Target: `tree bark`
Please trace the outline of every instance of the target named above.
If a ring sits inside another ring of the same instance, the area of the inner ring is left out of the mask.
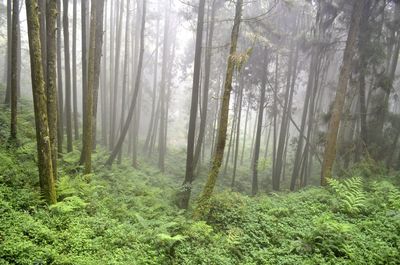
[[[10,89],[11,95],[11,124],[10,141],[17,141],[17,111],[18,89],[17,73],[18,69],[17,51],[18,45],[18,31],[17,26],[18,28],[19,14],[19,0],[13,0],[12,17],[12,38],[11,43],[12,41],[11,52],[11,91]]]
[[[69,31],[68,4],[68,0],[63,0],[63,21],[64,43],[65,77],[65,103],[66,119],[67,141],[67,151],[70,152],[73,150],[72,124],[71,101],[71,72],[70,59],[69,36]]]
[[[339,76],[339,80],[336,94],[333,107],[332,115],[330,119],[329,125],[326,137],[327,141],[326,142],[323,162],[321,174],[321,185],[323,186],[327,185],[327,180],[332,177],[332,169],[336,154],[336,148],[337,136],[346,94],[347,86],[351,72],[351,66],[353,57],[355,52],[355,48],[362,12],[364,5],[364,0],[354,2],[350,26],[346,43],[345,51],[344,52],[342,65]]]
[[[31,66],[32,89],[34,102],[36,129],[37,133],[36,137],[37,139],[38,165],[41,190],[44,197],[49,204],[57,203],[56,196],[55,185],[53,176],[52,161],[50,138],[47,115],[45,85],[41,61],[42,61],[40,35],[40,28],[38,10],[38,1],[26,0],[27,23]]]
[[[47,44],[46,50],[47,54],[47,80],[46,84],[47,88],[47,103],[48,123],[50,138],[52,161],[53,176],[56,181],[57,179],[57,111],[57,84],[56,65],[57,61],[56,44],[56,31],[57,9],[57,0],[47,0],[46,9],[46,30],[47,34],[46,38]]]
[[[206,183],[197,205],[194,215],[195,219],[201,218],[209,210],[209,199],[211,198],[216,182],[223,158],[226,140],[226,135],[228,123],[229,107],[230,96],[232,89],[232,82],[235,65],[234,64],[233,56],[236,52],[239,33],[240,24],[242,13],[243,0],[237,0],[234,23],[231,36],[231,45],[228,60],[222,102],[218,133],[216,149],[212,159],[212,166],[209,172]]]

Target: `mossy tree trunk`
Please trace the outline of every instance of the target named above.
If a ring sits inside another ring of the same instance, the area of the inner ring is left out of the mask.
[[[57,88],[56,81],[57,83],[56,70],[56,55],[56,31],[57,7],[57,0],[47,0],[46,9],[46,42],[47,46],[45,50],[46,50],[47,54],[47,80],[46,84],[48,121],[49,127],[50,138],[52,159],[53,167],[53,175],[54,179],[57,179]]]
[[[36,131],[38,159],[38,165],[41,190],[43,195],[47,202],[51,204],[56,203],[56,194],[53,173],[52,159],[50,137],[48,122],[45,85],[41,60],[42,61],[40,35],[40,30],[38,8],[38,4],[37,0],[26,0],[27,21],[28,29],[29,46],[31,66],[31,70],[32,88],[34,104],[36,126],[37,130]]]
[[[234,58],[237,48],[242,11],[243,0],[237,0],[236,4],[235,17],[231,37],[231,45],[228,60],[221,107],[221,111],[219,121],[219,126],[216,147],[212,160],[212,166],[208,174],[208,177],[202,193],[199,199],[197,207],[194,214],[195,219],[200,218],[207,212],[209,207],[208,203],[212,195],[220,169],[223,159],[224,151],[226,142],[228,122],[229,108],[230,96],[232,89],[232,82],[234,69],[235,67]]]

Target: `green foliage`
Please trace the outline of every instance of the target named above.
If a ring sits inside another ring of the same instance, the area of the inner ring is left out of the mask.
[[[388,180],[381,180],[386,173],[379,165],[364,161],[347,173],[351,177],[343,180],[331,180],[329,188],[309,188],[291,194],[280,193],[250,197],[234,192],[217,192],[210,201],[210,210],[203,221],[193,221],[190,217],[191,212],[180,211],[173,203],[184,165],[175,159],[182,157],[182,151],[172,151],[173,155],[169,157],[168,170],[177,174],[165,176],[142,160],[140,171],[132,168],[128,159],[110,169],[101,166],[108,152],[99,149],[94,156],[95,174],[82,175],[78,165],[79,151],[66,155],[60,163],[57,185],[58,203],[50,207],[46,206],[40,196],[35,155],[36,147],[31,134],[21,133],[21,145],[12,147],[0,146],[0,264],[52,264],[56,265],[119,264],[219,264],[223,265],[244,264],[398,264],[400,259],[400,192],[398,187]],[[196,183],[193,190],[195,195],[200,184]],[[269,161],[265,160],[265,171],[269,166]],[[4,122],[0,112],[0,124]]]
[[[335,179],[329,179],[328,182],[330,186],[333,190],[335,192],[339,209],[346,213],[351,214],[357,214],[361,212],[365,206],[366,197],[362,188],[363,184],[361,177],[355,177],[341,181]]]

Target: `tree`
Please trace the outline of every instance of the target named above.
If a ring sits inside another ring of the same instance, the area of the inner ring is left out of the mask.
[[[17,84],[18,73],[17,75],[18,68],[17,64],[18,64],[17,56],[18,50],[17,52],[18,44],[18,31],[17,26],[18,28],[19,14],[19,0],[13,0],[12,17],[12,37],[11,44],[12,42],[11,49],[11,86],[10,90],[11,94],[11,125],[10,140],[14,142],[17,138],[17,110],[18,90]]]
[[[71,72],[70,59],[69,36],[69,29],[68,4],[69,0],[63,0],[63,21],[64,43],[65,77],[65,102],[66,120],[67,142],[67,151],[70,152],[73,150],[73,143],[72,130],[71,95]]]
[[[191,105],[189,123],[187,144],[187,148],[186,169],[185,178],[182,187],[183,191],[182,196],[180,207],[187,209],[189,202],[193,177],[194,165],[194,148],[196,128],[196,124],[198,105],[198,99],[200,83],[201,58],[202,48],[202,41],[204,18],[205,0],[200,0],[199,5],[197,23],[196,38],[195,53],[194,64],[193,81],[192,90]]]
[[[47,65],[46,91],[47,99],[47,104],[48,122],[50,138],[51,148],[52,161],[53,175],[54,179],[57,179],[57,88],[56,81],[57,83],[56,70],[56,30],[57,8],[57,0],[47,0],[46,9],[46,39]]]
[[[354,2],[349,31],[343,56],[343,60],[339,76],[339,81],[337,86],[336,95],[334,100],[332,114],[329,123],[328,130],[326,136],[326,142],[322,167],[321,174],[321,185],[323,186],[327,185],[327,181],[332,175],[332,169],[336,154],[336,145],[339,126],[346,95],[347,85],[350,77],[352,60],[355,53],[355,47],[362,13],[365,1],[363,0],[354,1]]]
[[[53,175],[52,161],[50,137],[48,124],[45,85],[41,61],[42,57],[41,53],[40,30],[38,8],[38,4],[37,0],[26,0],[27,23],[31,66],[31,70],[32,88],[34,104],[36,129],[38,164],[40,183],[42,193],[47,202],[51,204],[56,203],[56,196],[55,185]]]
[[[243,0],[237,0],[235,14],[234,23],[231,36],[231,43],[227,66],[223,95],[222,99],[221,112],[219,120],[219,126],[216,147],[212,160],[212,166],[208,174],[207,181],[200,197],[194,214],[195,218],[199,218],[205,214],[209,207],[208,202],[213,192],[223,159],[224,152],[226,141],[226,135],[228,124],[229,106],[230,96],[232,88],[232,82],[235,65],[234,58],[237,48],[242,11]]]

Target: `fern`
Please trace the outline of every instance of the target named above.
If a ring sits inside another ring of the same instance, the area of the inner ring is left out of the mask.
[[[330,186],[338,197],[339,201],[339,208],[344,212],[348,214],[359,214],[365,206],[366,198],[365,194],[363,190],[363,182],[361,177],[354,177],[352,178],[346,179],[342,181],[336,179],[332,179],[328,180]]]

